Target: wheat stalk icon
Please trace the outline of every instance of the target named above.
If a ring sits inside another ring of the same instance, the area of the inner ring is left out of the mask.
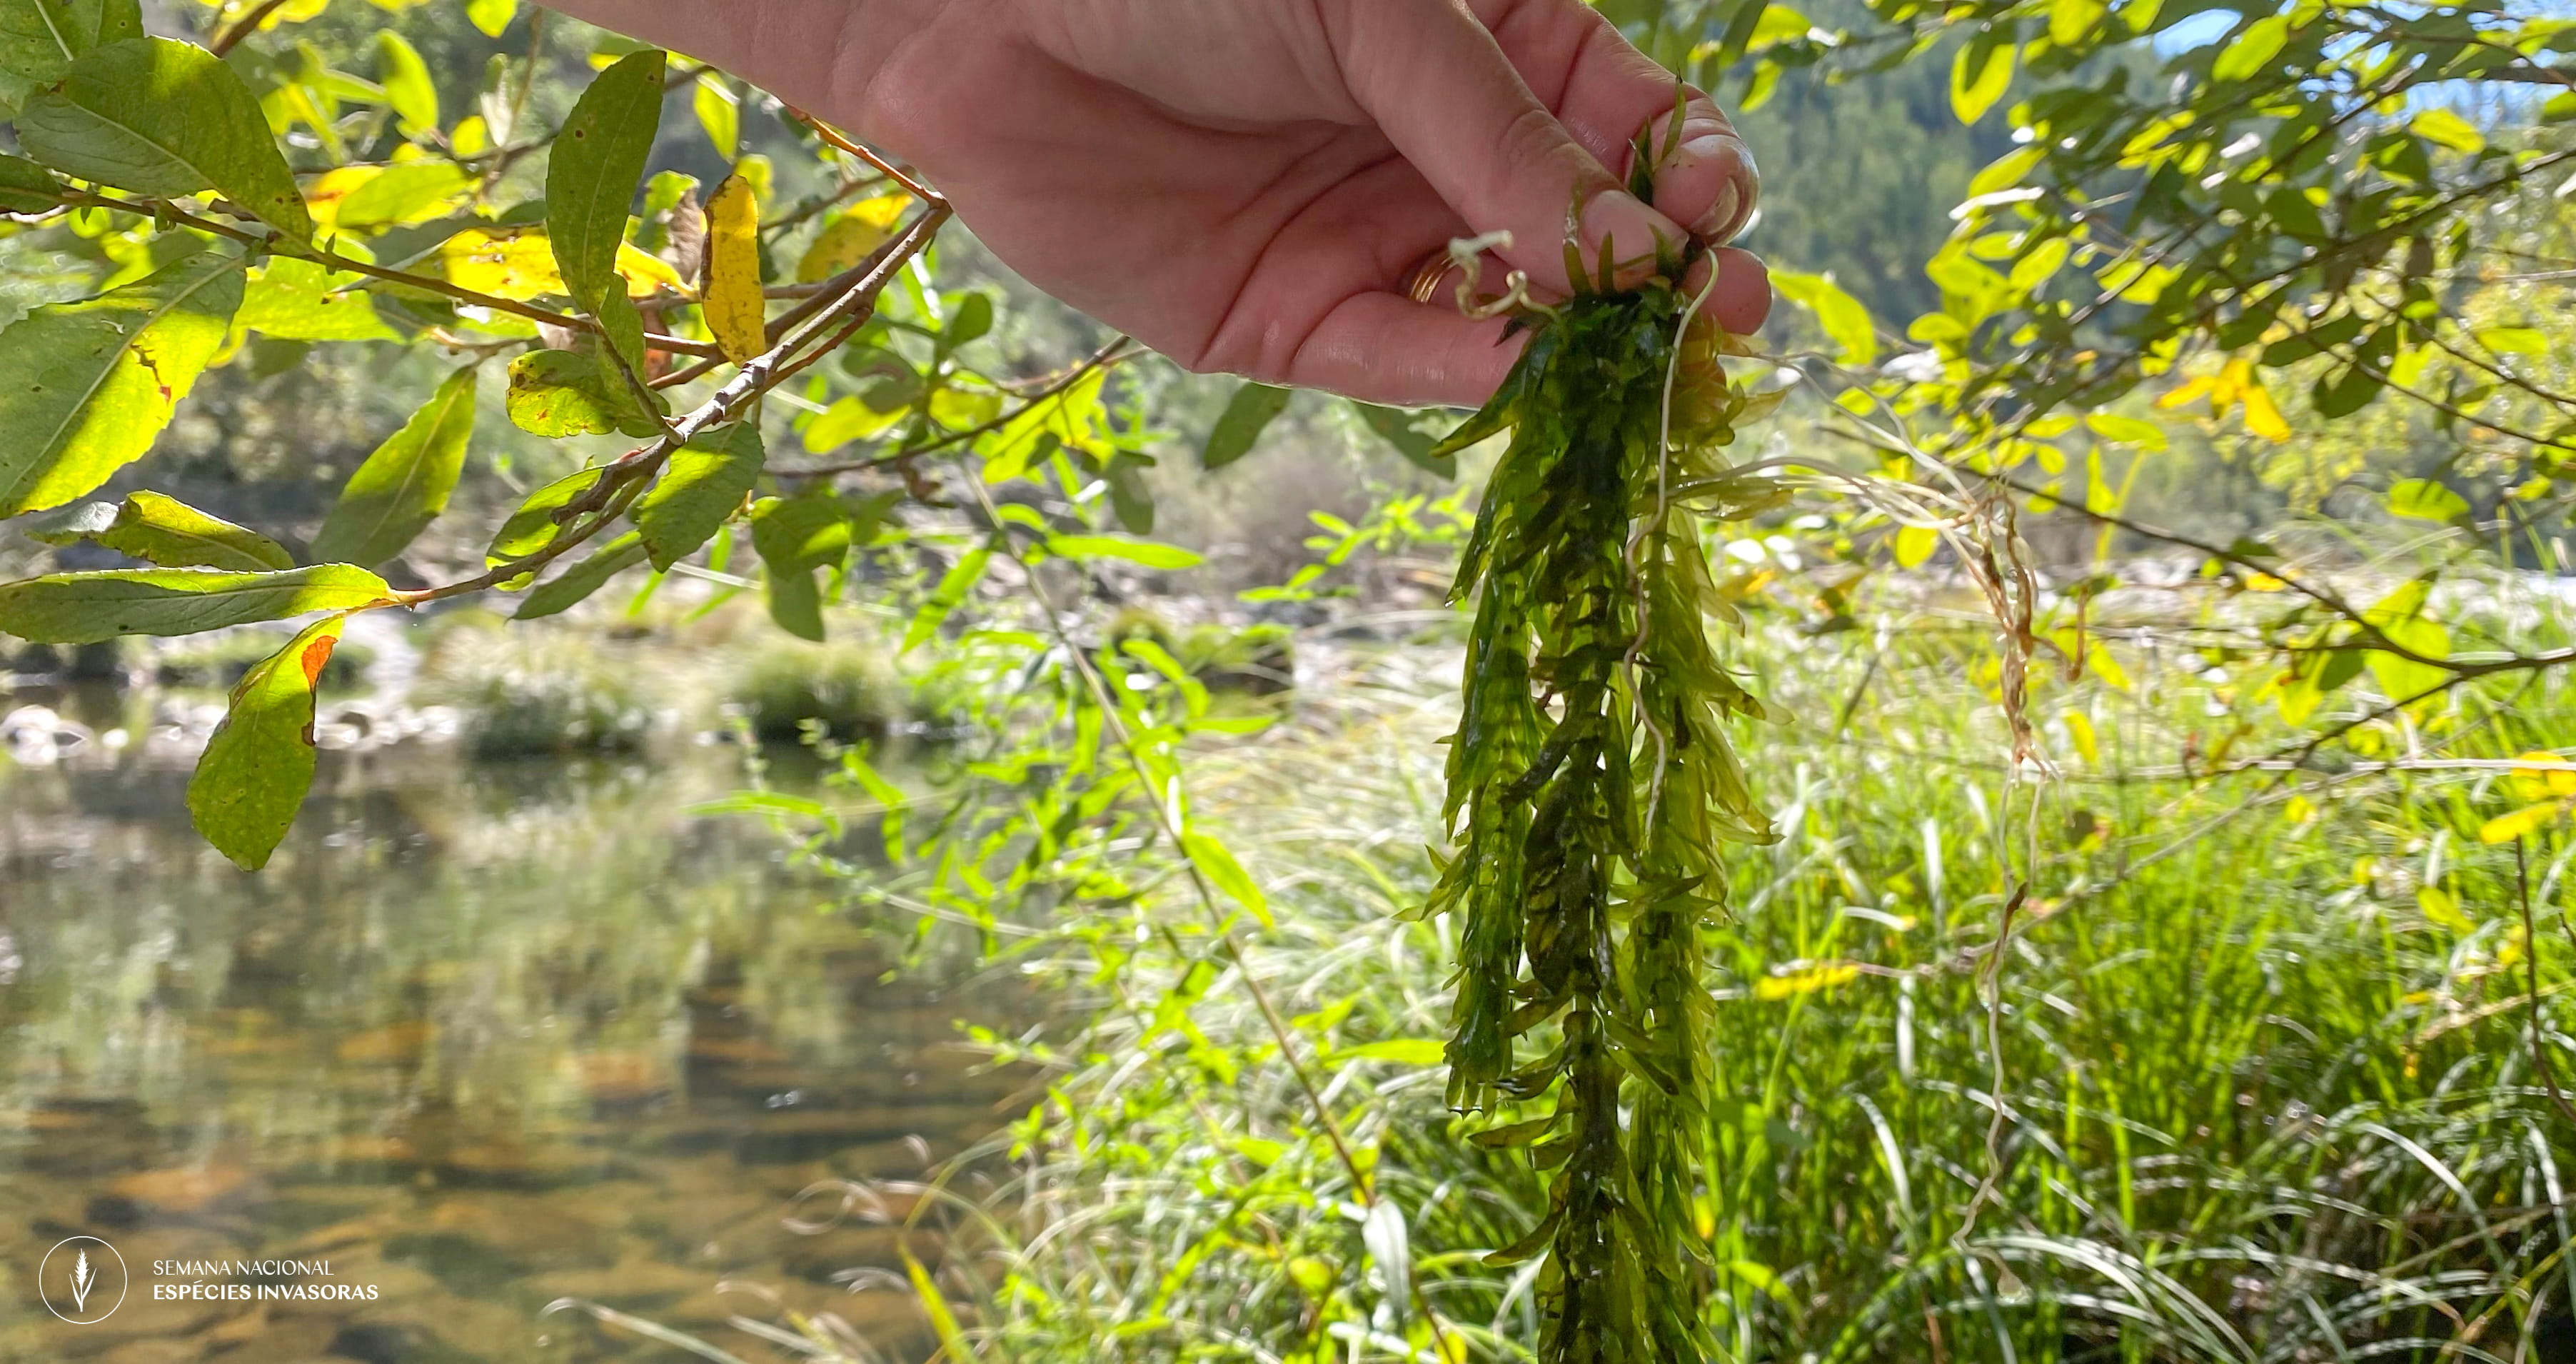
[[[95,1285],[97,1276],[84,1251],[78,1254],[71,1278],[71,1288],[75,1303],[75,1312],[85,1312],[85,1300],[88,1293]]]

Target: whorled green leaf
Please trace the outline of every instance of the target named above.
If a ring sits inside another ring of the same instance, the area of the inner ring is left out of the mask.
[[[523,354],[511,363],[506,408],[513,423],[530,433],[551,438],[617,432],[644,439],[658,433],[658,424],[638,407],[630,392],[590,355],[563,350],[540,350]]]
[[[799,637],[819,641],[825,637],[821,613],[822,597],[814,575],[817,571],[839,567],[847,558],[852,539],[850,514],[846,505],[826,490],[817,489],[789,498],[765,498],[754,505],[751,516],[754,547],[763,560],[770,613],[775,623]]]
[[[282,546],[265,536],[155,492],[136,491],[119,504],[97,503],[73,504],[37,519],[24,530],[32,538],[59,545],[86,538],[101,546],[165,568],[207,568],[235,572],[259,572],[293,569],[294,559]]]
[[[248,278],[241,307],[233,320],[237,328],[279,340],[310,341],[365,341],[402,339],[380,316],[371,294],[337,287],[358,277],[344,276],[337,278],[319,263],[288,257],[275,257]]]
[[[21,149],[34,159],[66,174],[152,197],[180,197],[213,190],[294,241],[309,240],[314,225],[255,96],[231,68],[201,47],[168,39],[148,37],[101,47],[75,62],[59,84],[32,95],[15,121]]]
[[[149,448],[221,344],[243,296],[243,258],[209,249],[176,262],[154,275],[94,299],[39,308],[0,334],[0,354],[10,358],[0,377],[0,517],[53,506],[88,493]]]
[[[344,564],[328,564],[279,572],[231,572],[207,569],[115,570],[51,575],[0,585],[0,632],[38,643],[92,643],[127,635],[178,636],[265,620],[283,619],[318,611],[344,611],[392,602],[390,587],[371,571]]]
[[[1214,470],[1233,463],[1250,452],[1267,426],[1285,409],[1292,392],[1284,387],[1248,382],[1238,387],[1210,432],[1201,452],[1202,469]]]
[[[629,532],[602,545],[576,565],[529,592],[512,618],[519,620],[531,620],[559,614],[591,596],[616,575],[645,561],[647,552],[639,533]]]
[[[575,303],[594,313],[611,293],[624,297],[624,286],[614,267],[658,128],[667,74],[667,54],[649,49],[625,57],[595,78],[565,121],[551,151],[546,180],[547,230],[560,273]]]
[[[756,420],[748,420],[711,430],[674,452],[656,483],[636,502],[632,516],[655,567],[663,571],[701,546],[739,510],[759,477],[766,456]]]
[[[98,47],[144,36],[138,0],[0,0],[0,104],[14,110],[37,88],[60,79],[75,60]]]
[[[469,363],[442,382],[429,401],[366,459],[349,479],[312,543],[317,558],[361,564],[379,564],[399,554],[443,511],[460,478],[475,419],[478,369]]]
[[[313,733],[316,686],[345,626],[345,616],[333,615],[300,632],[284,649],[252,668],[233,691],[226,717],[212,736],[188,787],[188,805],[197,830],[244,871],[265,867],[310,789],[316,765]]]

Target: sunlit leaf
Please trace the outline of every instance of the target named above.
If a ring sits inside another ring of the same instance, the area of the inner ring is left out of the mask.
[[[2492,845],[2512,842],[2545,829],[2558,820],[2567,807],[2561,800],[2530,805],[2487,821],[2479,829],[2480,842]]]
[[[276,654],[251,668],[232,692],[228,711],[202,754],[188,788],[187,802],[196,829],[214,846],[245,871],[265,867],[309,791],[316,766],[313,731],[318,683],[344,627],[345,617],[333,615],[307,628]]]
[[[237,572],[257,572],[292,569],[295,563],[286,550],[268,537],[203,512],[154,491],[136,491],[118,506],[111,522],[87,537],[102,546],[165,568],[206,568]]]
[[[48,507],[85,495],[149,448],[220,346],[243,297],[243,258],[212,248],[185,257],[150,277],[94,299],[41,307],[0,334],[0,353],[11,357],[8,374],[0,379],[0,517]]]
[[[1080,560],[1112,558],[1166,571],[1190,568],[1203,562],[1203,557],[1195,552],[1172,545],[1105,535],[1079,534],[1060,534],[1047,537],[1048,550],[1062,557]]]
[[[236,328],[280,340],[321,341],[398,340],[402,337],[382,320],[369,293],[343,286],[359,281],[356,275],[335,276],[319,263],[288,257],[271,257],[267,265],[248,276],[240,307],[233,320]]]
[[[1960,47],[1953,61],[1950,83],[1950,102],[1955,115],[1962,124],[1975,124],[2008,90],[2019,50],[2010,43],[1970,42]]]
[[[60,80],[75,60],[100,47],[145,36],[138,0],[0,0],[0,104],[12,109],[22,104],[33,89]]]
[[[399,32],[388,27],[376,33],[377,79],[405,137],[420,137],[441,127],[439,96],[428,68],[415,47]]]
[[[849,270],[894,237],[903,213],[912,201],[908,195],[896,194],[860,200],[830,218],[799,261],[795,276],[800,283],[817,283]]]
[[[310,238],[314,226],[255,96],[230,67],[202,48],[165,38],[149,37],[103,46],[74,62],[60,84],[30,96],[15,123],[20,147],[28,156],[64,173],[148,196],[177,198],[214,190],[295,241]]]
[[[314,539],[313,554],[322,559],[370,565],[384,562],[402,552],[444,509],[459,480],[475,422],[478,368],[469,364],[452,373],[407,423],[379,445],[351,476]]]
[[[2438,481],[2426,479],[2406,479],[2392,485],[2386,499],[2387,509],[2393,516],[2448,523],[2470,512],[2470,504],[2456,492]]]
[[[749,182],[737,174],[726,178],[707,204],[706,282],[702,293],[708,326],[727,359],[744,364],[766,351],[766,304],[760,271],[758,203]]]
[[[591,355],[557,350],[541,350],[525,353],[511,363],[505,407],[514,425],[532,434],[553,438],[575,435],[620,432],[640,438],[653,436],[659,429],[657,423],[638,406],[628,389],[611,379]]]
[[[535,620],[562,613],[597,592],[613,577],[645,561],[647,552],[638,533],[630,532],[604,543],[575,565],[529,591],[512,617],[516,620]]]
[[[757,421],[747,420],[711,430],[673,452],[658,480],[636,503],[632,514],[655,569],[665,570],[700,547],[741,508],[758,479],[766,455]]]
[[[649,49],[627,56],[595,78],[566,119],[550,153],[546,179],[547,228],[552,251],[569,296],[584,310],[598,312],[610,294],[623,288],[615,266],[658,128],[667,74],[666,54]]]
[[[317,611],[343,611],[390,602],[390,589],[376,574],[348,565],[324,565],[279,572],[253,573],[192,569],[115,570],[60,574],[0,585],[0,632],[39,643],[90,643],[126,635],[172,636],[194,634],[227,626],[293,617]]]

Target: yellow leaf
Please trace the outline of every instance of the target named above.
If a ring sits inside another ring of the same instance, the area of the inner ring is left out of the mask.
[[[1928,526],[1907,525],[1899,528],[1894,537],[1894,556],[1899,566],[1910,569],[1921,565],[1930,558],[1939,545],[1939,532]]]
[[[2207,375],[2191,379],[2164,394],[2156,400],[2156,406],[2164,410],[2179,407],[2211,393],[2215,385],[2215,380]]]
[[[644,299],[664,287],[687,298],[695,293],[674,267],[665,261],[629,243],[621,243],[615,267],[625,282],[630,298]]]
[[[863,200],[844,209],[825,226],[799,262],[796,279],[802,283],[819,282],[850,269],[893,237],[895,228],[910,200],[908,195],[894,194]]]
[[[2245,424],[2251,433],[2275,442],[2286,442],[2292,437],[2292,430],[2277,408],[2267,390],[2259,380],[2249,378],[2241,393]]]
[[[2223,419],[2227,413],[2246,393],[2249,388],[2260,388],[2251,361],[2242,358],[2229,361],[2212,381],[2209,397],[2213,419]]]
[[[1848,963],[1834,963],[1810,967],[1784,975],[1768,977],[1756,982],[1751,992],[1756,1000],[1777,1001],[1840,985],[1857,977],[1860,973],[1859,966]]]
[[[461,287],[516,301],[525,301],[545,295],[561,295],[566,291],[546,234],[540,226],[502,228],[469,228],[454,235],[439,248],[446,279]]]
[[[2480,842],[2491,845],[2512,842],[2542,829],[2555,822],[2563,807],[2559,802],[2551,801],[2531,805],[2484,822],[2479,832]]]
[[[352,192],[383,173],[385,167],[372,165],[340,166],[307,181],[304,187],[304,197],[317,230],[336,227],[339,204]]]
[[[2088,765],[2099,765],[2097,732],[2088,716],[2080,712],[2071,710],[2064,713],[2063,722],[2072,743]]]
[[[439,250],[445,276],[452,284],[522,303],[546,295],[567,293],[544,228],[534,225],[512,227],[469,228],[448,239]],[[668,264],[630,244],[621,243],[616,265],[631,298],[647,298],[665,286],[686,296],[686,284]]]
[[[725,357],[739,364],[753,360],[767,349],[765,300],[760,273],[757,236],[759,209],[752,184],[738,173],[729,176],[719,187],[707,205],[708,228],[704,306],[708,325]]]
[[[2576,796],[2576,767],[2570,766],[2570,760],[2545,750],[2533,750],[2517,755],[2515,761],[2531,765],[2514,769],[2511,775],[2516,789],[2528,800]]]

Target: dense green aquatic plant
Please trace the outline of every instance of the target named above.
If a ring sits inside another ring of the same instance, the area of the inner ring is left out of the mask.
[[[1530,344],[1497,396],[1443,443],[1451,452],[1510,428],[1452,592],[1474,605],[1460,725],[1450,742],[1446,815],[1456,843],[1426,910],[1460,915],[1461,962],[1449,1049],[1451,1106],[1504,1118],[1473,1138],[1486,1146],[1523,1146],[1553,1177],[1549,1212],[1520,1242],[1495,1253],[1502,1263],[1544,1252],[1545,1362],[1703,1359],[1696,1205],[1709,1162],[1704,937],[1723,905],[1717,845],[1774,838],[1725,732],[1729,715],[1762,716],[1764,708],[1720,664],[1705,623],[1733,615],[1715,591],[1696,528],[1699,516],[1747,516],[1784,496],[1775,480],[1721,462],[1738,423],[1764,402],[1733,385],[1716,361],[1731,342],[1691,316],[1684,260],[1667,258],[1658,277],[1633,290],[1611,290],[1606,257],[1591,288],[1561,307],[1523,313]],[[1542,1050],[1521,1043],[1545,1030],[1555,1039]]]

